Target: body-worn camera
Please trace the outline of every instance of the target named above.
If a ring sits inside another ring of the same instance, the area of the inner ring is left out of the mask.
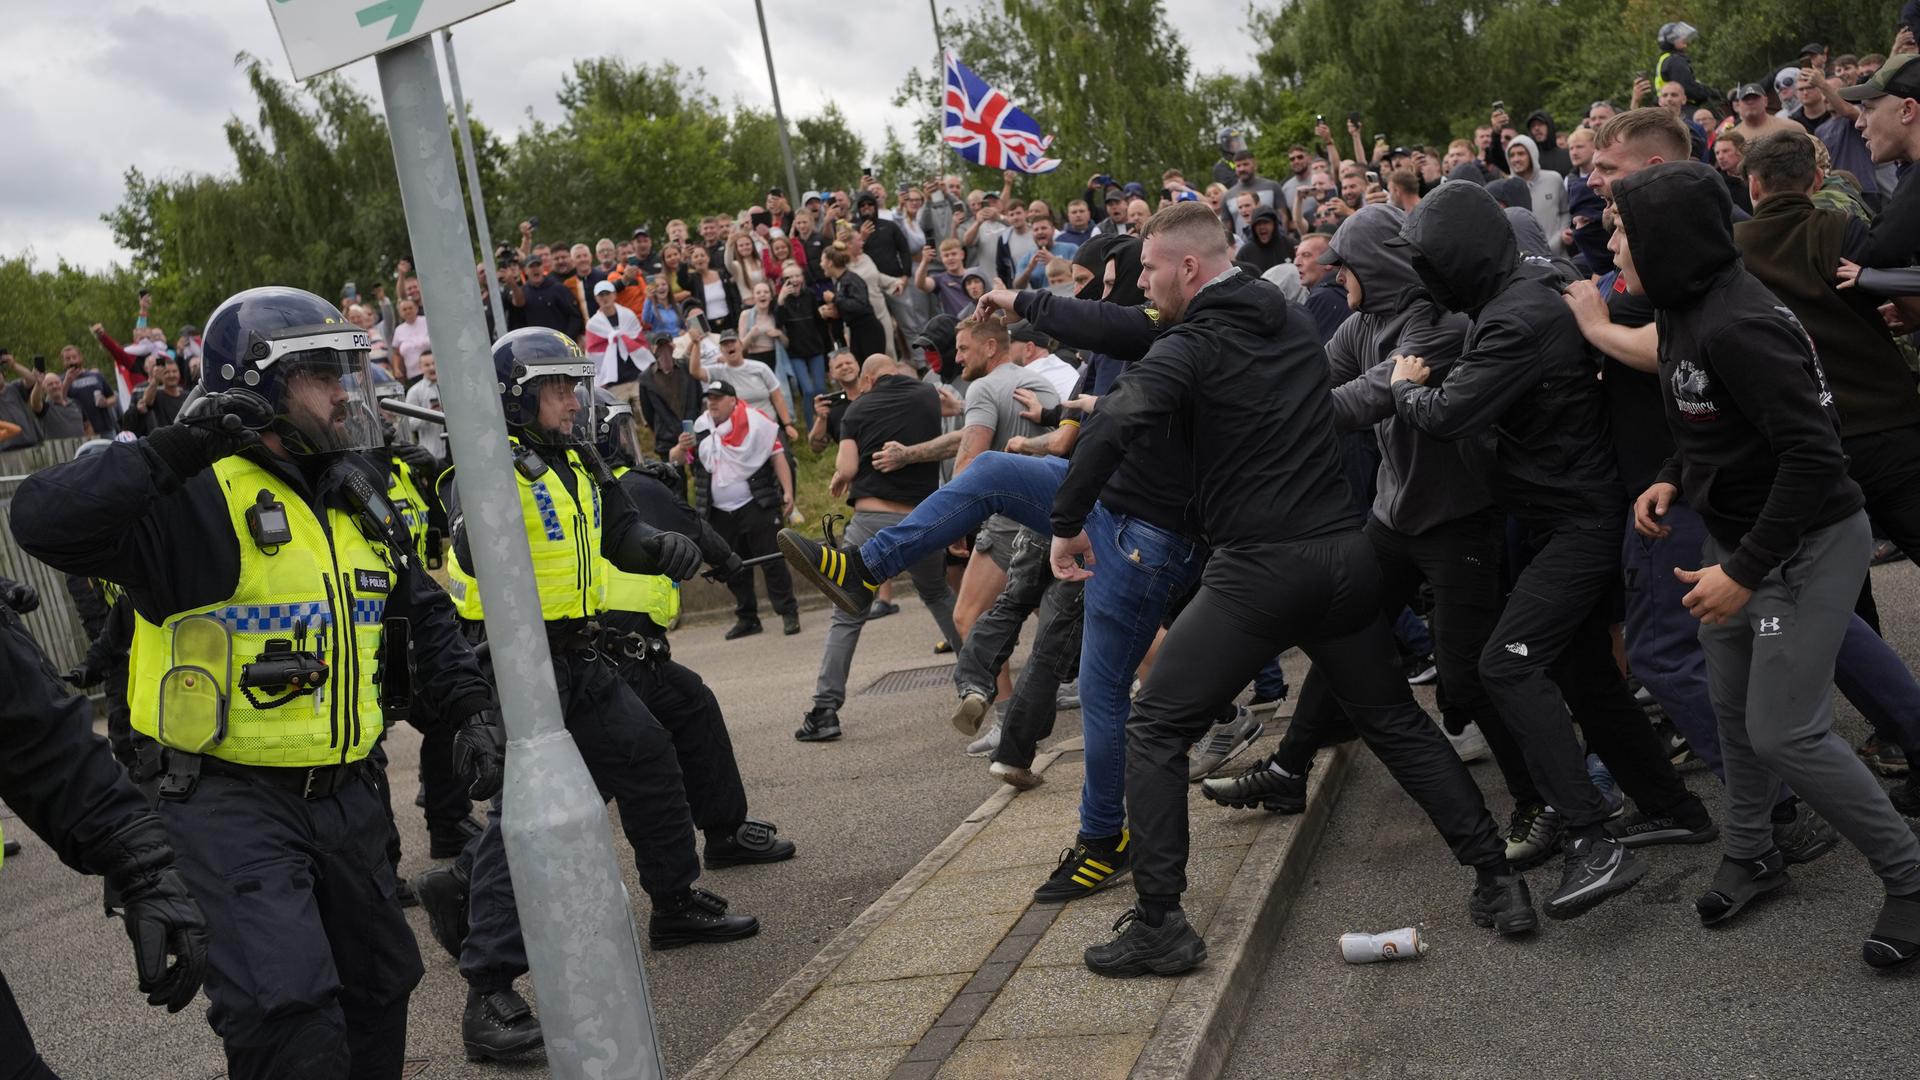
[[[296,692],[306,692],[324,685],[328,676],[328,663],[318,653],[295,650],[291,639],[269,639],[255,660],[242,666],[239,684],[244,688],[269,689],[284,687]]]

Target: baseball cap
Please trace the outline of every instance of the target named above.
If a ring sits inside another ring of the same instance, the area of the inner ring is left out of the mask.
[[[1396,146],[1388,151],[1388,158],[1397,157],[1412,157],[1413,151],[1407,147],[1403,146]]]
[[[740,340],[737,331],[733,329],[725,329],[719,334],[716,340],[720,343],[724,343],[730,341],[736,341]]]
[[[635,228],[631,234],[633,238],[637,238],[650,236],[649,226],[644,225]]]
[[[1123,189],[1127,194],[1137,196],[1144,197],[1147,191],[1140,182],[1134,181],[1124,185]]]
[[[823,197],[820,192],[811,190],[803,192],[802,201],[803,206],[808,203],[815,201],[822,201]]]
[[[674,335],[663,331],[655,330],[648,335],[649,346],[656,347],[663,344],[671,344],[674,340]]]
[[[1051,337],[1037,328],[1034,324],[1027,320],[1019,320],[1008,325],[1009,336],[1013,340],[1042,345],[1051,346],[1053,341]]]
[[[778,196],[784,198],[786,193],[783,188],[776,186],[768,188],[767,195]]]
[[[1177,202],[1198,201],[1199,197],[1196,193],[1190,190],[1184,190],[1175,194],[1172,201]]]
[[[1735,101],[1751,97],[1767,97],[1767,90],[1758,83],[1748,83],[1740,86],[1734,94]]]
[[[707,383],[704,389],[704,396],[738,396],[733,384],[725,380],[716,379]]]
[[[1122,202],[1126,201],[1127,196],[1123,189],[1116,185],[1110,185],[1105,189],[1104,202]]]
[[[999,193],[994,191],[986,191],[982,193],[981,201],[983,204],[989,201],[998,202],[1000,199]],[[870,194],[864,197],[871,199]]]
[[[1894,95],[1906,98],[1920,98],[1920,65],[1913,64],[1916,54],[1897,54],[1888,58],[1874,75],[1865,82],[1839,90],[1840,97],[1850,102],[1859,102],[1887,95]]]
[[[1817,42],[1809,42],[1802,46],[1801,55],[1813,55],[1822,54],[1827,51],[1824,44]]]
[[[617,288],[612,281],[603,279],[594,285],[593,293],[596,297],[602,294],[616,293]]]

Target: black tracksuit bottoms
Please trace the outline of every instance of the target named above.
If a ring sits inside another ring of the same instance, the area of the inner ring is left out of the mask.
[[[1390,628],[1380,612],[1380,570],[1372,546],[1358,530],[1312,540],[1216,549],[1203,571],[1200,591],[1169,628],[1151,674],[1135,699],[1128,727],[1126,794],[1132,827],[1135,886],[1143,900],[1173,906],[1185,890],[1188,849],[1188,747],[1205,732],[1219,703],[1231,699],[1275,654],[1300,646],[1314,662],[1303,688],[1297,711],[1343,710],[1399,783],[1421,804],[1464,865],[1505,870],[1504,845],[1475,784],[1442,734],[1415,703],[1399,666]]]

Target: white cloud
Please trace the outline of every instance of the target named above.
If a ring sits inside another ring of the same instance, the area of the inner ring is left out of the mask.
[[[99,217],[117,206],[128,165],[159,176],[225,171],[233,165],[221,125],[232,115],[252,122],[256,106],[233,59],[241,51],[259,58],[283,78],[288,71],[266,2],[251,0],[100,0],[89,6],[82,33],[70,5],[44,0],[9,3],[4,33],[10,72],[0,87],[0,128],[9,163],[0,173],[0,253],[32,250],[38,263],[49,266],[59,259],[95,268],[128,258]],[[521,127],[527,112],[551,121],[559,115],[554,93],[576,58],[615,54],[635,63],[668,59],[706,72],[705,87],[722,101],[771,107],[764,56],[750,0],[684,4],[637,0],[523,0],[480,15],[454,31],[463,84],[471,113],[498,131]],[[922,0],[894,0],[857,9],[767,0],[767,21],[788,118],[814,114],[831,99],[872,148],[881,146],[888,123],[904,132],[915,112],[890,105],[893,92],[913,65],[934,63],[935,43]],[[1168,0],[1169,16],[1185,37],[1197,68],[1247,70],[1252,46],[1244,32],[1246,0]],[[377,101],[379,91],[372,60],[347,67],[342,74]]]

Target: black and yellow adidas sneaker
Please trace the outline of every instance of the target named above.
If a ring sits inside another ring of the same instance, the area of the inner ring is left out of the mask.
[[[1065,902],[1097,892],[1125,878],[1130,872],[1131,855],[1129,832],[1123,829],[1117,842],[1110,848],[1079,843],[1064,852],[1058,866],[1046,882],[1034,892],[1034,902]]]
[[[823,543],[790,528],[781,530],[777,539],[778,546],[794,569],[817,587],[842,610],[855,617],[864,617],[874,601],[879,583],[868,580],[865,566],[856,547],[843,547],[830,541]]]

